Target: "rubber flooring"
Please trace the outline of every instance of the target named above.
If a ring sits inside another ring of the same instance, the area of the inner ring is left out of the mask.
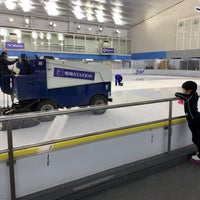
[[[200,165],[195,165],[188,162],[185,162],[174,167],[166,169],[155,174],[152,174],[145,177],[140,178],[124,184],[116,186],[86,198],[83,200],[200,200]]]

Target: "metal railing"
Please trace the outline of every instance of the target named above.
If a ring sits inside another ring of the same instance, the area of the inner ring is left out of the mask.
[[[90,134],[68,138],[59,139],[53,140],[37,143],[31,145],[27,145],[13,148],[12,122],[12,121],[19,120],[36,118],[41,117],[54,116],[67,114],[68,115],[76,113],[79,113],[99,110],[106,109],[125,108],[123,107],[138,106],[143,105],[160,103],[169,102],[169,109],[168,118],[150,122],[142,123],[131,126],[131,127],[142,126],[150,124],[164,121],[168,121],[168,148],[167,153],[169,154],[171,150],[171,146],[172,124],[172,120],[185,117],[186,116],[172,117],[172,105],[174,100],[177,100],[177,98],[166,98],[164,99],[154,100],[137,102],[131,103],[127,103],[112,105],[100,106],[84,108],[67,110],[56,111],[46,112],[40,112],[28,113],[3,116],[0,117],[0,122],[2,122],[6,123],[7,130],[7,134],[8,148],[7,150],[0,151],[0,153],[8,153],[8,159],[10,178],[10,182],[11,200],[16,200],[15,183],[14,158],[14,151],[19,150],[27,149],[28,148],[39,147],[56,143],[80,138],[104,133],[108,131],[113,131],[130,127],[124,127],[112,129],[101,132],[97,132]]]

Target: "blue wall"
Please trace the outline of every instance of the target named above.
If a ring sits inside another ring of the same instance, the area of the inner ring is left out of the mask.
[[[132,58],[133,60],[137,60],[152,59],[165,59],[167,56],[167,52],[165,51],[162,51],[158,52],[150,52],[138,53],[132,54]]]
[[[135,53],[131,55],[109,55],[91,54],[87,54],[63,53],[38,52],[20,51],[10,51],[8,50],[7,52],[9,56],[20,56],[20,54],[24,53],[29,57],[33,57],[36,55],[39,57],[43,55],[47,55],[62,59],[85,59],[104,60],[136,60],[153,59],[165,59],[167,56],[167,51],[153,52]],[[2,52],[1,50],[0,52]]]

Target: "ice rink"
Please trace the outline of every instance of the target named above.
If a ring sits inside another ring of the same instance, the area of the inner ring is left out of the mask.
[[[146,105],[114,109],[107,110],[106,114],[100,115],[94,115],[90,112],[80,113],[69,115],[66,119],[60,120],[63,122],[57,122],[62,124],[58,124],[57,127],[63,125],[64,127],[60,133],[55,130],[53,134],[47,135],[52,122],[41,122],[38,126],[23,129],[13,130],[13,141],[15,147],[32,144],[49,140],[65,138],[83,135],[100,131],[102,131],[114,128],[118,128],[151,121],[163,119],[168,117],[169,107],[169,103],[157,103],[159,104]],[[196,81],[199,86],[200,84],[200,78],[195,78],[166,76],[134,75],[126,75],[123,80],[124,86],[116,86],[112,82],[112,94],[113,102],[109,104],[117,104],[131,102],[135,102],[159,99],[174,97],[174,93],[181,90],[181,86],[184,81],[191,80]],[[0,150],[7,149],[7,135],[6,131],[0,131]],[[178,104],[175,100],[173,104],[173,116],[177,116],[184,115],[183,106]],[[1,94],[0,99],[2,104],[2,96]],[[71,109],[77,109],[76,107]],[[200,91],[199,87],[198,91]]]
[[[182,92],[181,91],[181,86],[183,82],[190,80],[195,81],[199,86],[200,84],[200,78],[187,77],[167,76],[163,76],[141,75],[126,75],[122,77],[124,78],[124,83],[123,87],[118,86],[116,87],[113,82],[112,88],[113,102],[113,103],[132,102],[151,100],[155,99],[168,98],[174,97],[174,93],[178,91]],[[199,93],[200,92],[200,88],[199,88],[198,92]]]

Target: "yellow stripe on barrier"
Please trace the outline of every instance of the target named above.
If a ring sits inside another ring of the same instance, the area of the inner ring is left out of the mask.
[[[83,137],[81,138],[71,140],[62,142],[56,143],[53,145],[52,149],[58,149],[71,146],[78,145],[83,144],[81,143],[86,143],[98,140],[105,139],[118,136],[124,135],[132,133],[140,132],[145,130],[158,128],[160,127],[167,126],[168,122],[162,122],[158,123],[152,124],[136,127],[119,130],[108,132],[96,135]]]
[[[28,155],[33,154],[37,154],[40,149],[40,147],[32,147],[34,148],[29,148],[21,150],[14,151],[14,157],[19,157]]]
[[[147,125],[130,128],[114,131],[104,133],[96,135],[91,136],[87,136],[85,137],[62,142],[56,143],[52,146],[52,149],[58,149],[71,146],[78,145],[80,144],[94,141],[104,139],[118,136],[133,133],[140,132],[145,130],[158,128],[163,127],[168,125],[168,121],[164,121],[166,122],[161,122]],[[177,119],[172,121],[172,124],[176,124],[185,122],[186,121],[185,118],[180,118],[182,119]]]
[[[37,154],[40,149],[40,147],[35,147],[33,148],[29,148],[21,150],[18,150],[14,151],[14,157],[17,158],[15,157],[19,157],[35,154]],[[5,160],[9,159],[8,158],[8,153],[3,153],[1,154],[0,155],[0,161]]]
[[[8,153],[3,153],[1,154],[0,155],[0,161],[5,160],[9,159],[8,158]]]
[[[105,139],[123,135],[136,133],[139,132],[151,129],[154,129],[167,126],[168,125],[168,121],[163,121],[165,122],[154,123],[142,126],[134,127],[133,128],[129,128],[113,131],[108,132],[100,134],[88,136],[80,138],[70,140],[56,143],[52,145],[52,149],[56,150],[57,149],[68,147],[81,144],[95,141]],[[14,151],[14,156],[15,158],[24,156],[36,154],[40,151],[41,147],[36,147],[32,148],[29,148],[21,150]],[[179,118],[181,119],[172,120],[172,124],[177,124],[185,122],[187,120],[184,118]],[[7,160],[8,158],[8,153],[4,153],[0,154],[0,161]]]

